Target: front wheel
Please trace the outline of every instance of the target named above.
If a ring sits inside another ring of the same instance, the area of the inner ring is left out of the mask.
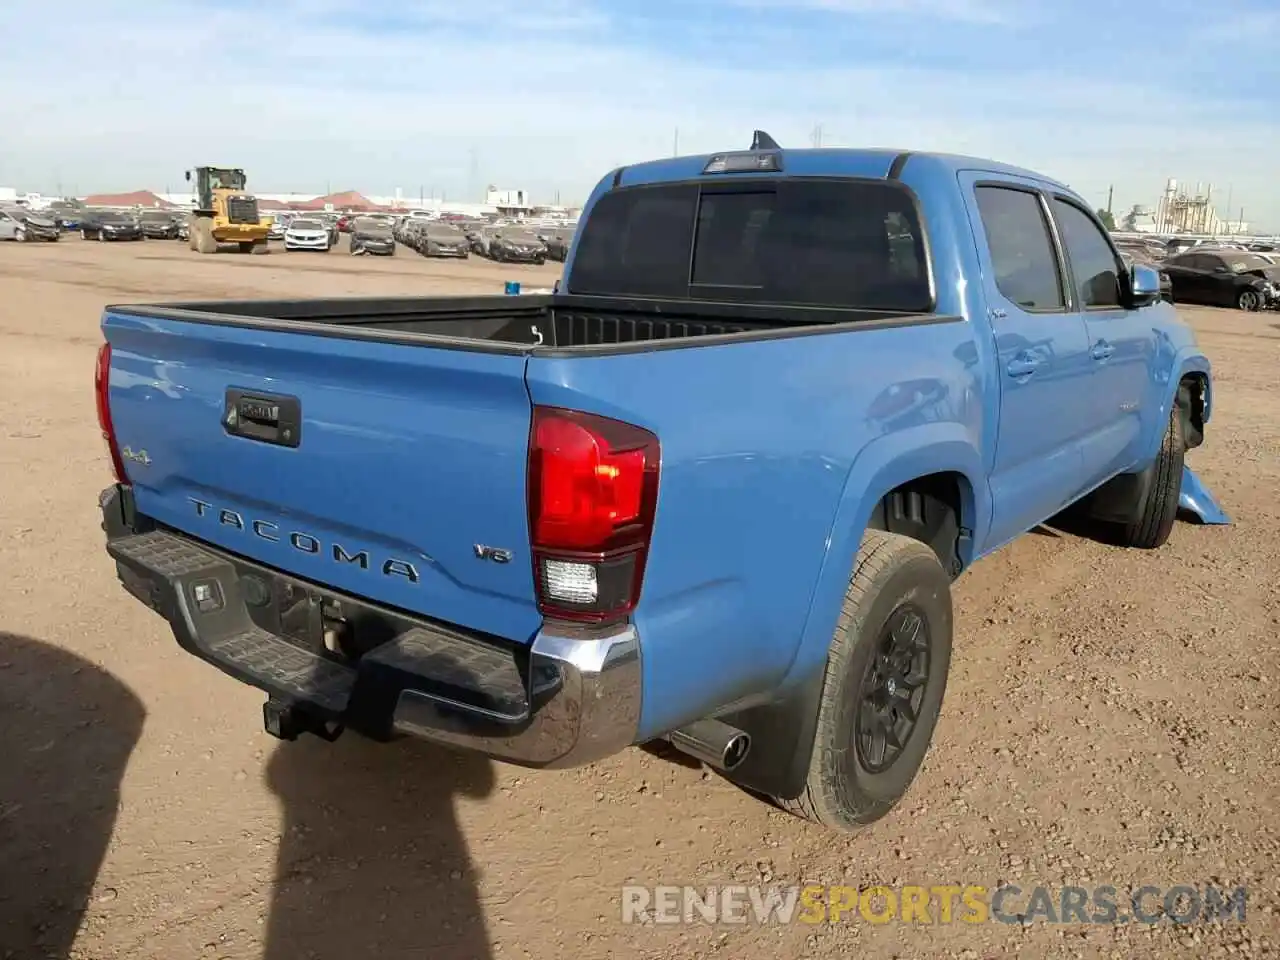
[[[1237,305],[1239,309],[1251,312],[1255,312],[1261,309],[1262,298],[1257,291],[1251,290],[1244,290],[1239,293],[1237,300]]]
[[[870,529],[863,538],[828,656],[806,786],[798,798],[776,802],[792,813],[841,832],[853,832],[885,816],[905,794],[923,763],[941,708],[949,670],[953,631],[950,579],[932,550],[918,540]]]
[[[1121,532],[1121,545],[1146,549],[1157,549],[1168,540],[1176,521],[1185,455],[1185,443],[1182,406],[1176,402],[1172,408],[1157,460],[1144,471],[1140,486],[1142,500],[1134,520],[1125,524]]]

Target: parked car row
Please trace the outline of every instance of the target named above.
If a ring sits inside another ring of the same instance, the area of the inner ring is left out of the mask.
[[[1114,244],[1127,263],[1143,263],[1154,267],[1160,272],[1162,291],[1173,302],[1203,305],[1233,307],[1248,311],[1280,308],[1280,254],[1273,252],[1275,244],[1256,242],[1247,245],[1218,240],[1189,241],[1184,238],[1163,239],[1152,237],[1117,237]]]

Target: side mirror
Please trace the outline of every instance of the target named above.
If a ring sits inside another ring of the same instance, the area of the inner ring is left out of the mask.
[[[1149,266],[1142,264],[1134,264],[1129,270],[1129,308],[1139,308],[1151,305],[1159,301],[1161,296],[1159,271]]]

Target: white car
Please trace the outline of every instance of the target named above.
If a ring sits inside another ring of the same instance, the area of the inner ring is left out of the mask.
[[[292,221],[284,235],[284,245],[286,250],[316,250],[327,252],[332,248],[330,234],[325,224],[319,220],[300,218]]]

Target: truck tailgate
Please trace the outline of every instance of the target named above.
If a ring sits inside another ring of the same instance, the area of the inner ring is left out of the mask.
[[[521,642],[530,641],[539,624],[530,559],[525,483],[531,407],[524,379],[526,359],[522,353],[406,345],[108,313],[102,325],[111,349],[110,399],[115,430],[140,513],[206,542],[307,579],[398,608]],[[295,400],[301,413],[298,427],[290,428],[290,404]]]

